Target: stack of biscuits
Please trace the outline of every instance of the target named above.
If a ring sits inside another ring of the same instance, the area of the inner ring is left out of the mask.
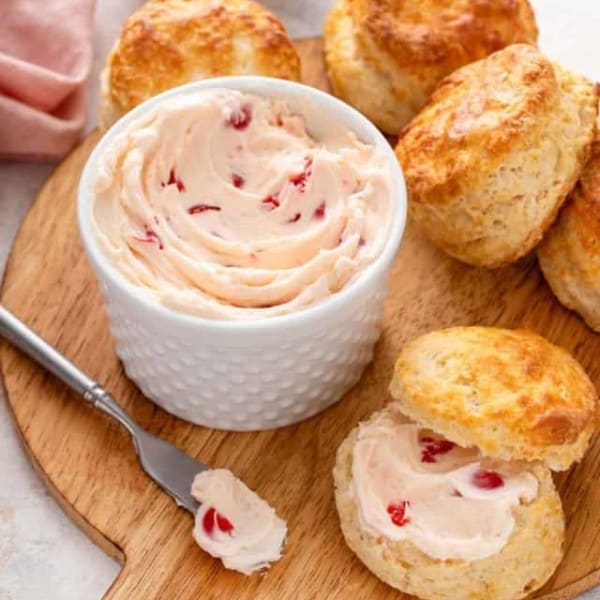
[[[577,311],[593,329],[600,331],[600,303],[598,221],[600,197],[598,148],[587,167],[597,129],[598,98],[594,83],[548,59],[536,47],[537,31],[533,12],[527,0],[498,0],[434,2],[423,0],[340,0],[329,14],[325,28],[325,57],[334,92],[359,109],[385,131],[399,136],[396,153],[404,171],[408,192],[410,214],[433,243],[456,259],[476,267],[496,268],[516,261],[539,246],[540,265],[553,291],[564,305]]]
[[[483,1],[459,0],[444,3],[437,0],[338,0],[326,19],[324,35],[326,61],[334,93],[357,108],[386,133],[395,135],[422,107],[443,78],[462,66],[487,56],[491,53],[512,44],[521,42],[535,44],[537,40],[537,29],[533,11],[527,0],[487,0]]]

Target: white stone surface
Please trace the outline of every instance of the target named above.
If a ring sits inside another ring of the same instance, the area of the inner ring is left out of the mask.
[[[78,531],[46,493],[20,448],[0,391],[0,600],[87,600],[101,597],[119,571],[118,565],[108,558]],[[597,34],[600,24],[600,4],[595,0],[533,0],[541,32],[541,45],[550,55],[600,81]],[[37,191],[52,169],[50,165],[2,164],[0,168],[0,274],[18,225],[31,203]],[[141,2],[134,0],[97,0],[95,44],[96,56],[90,87],[90,124],[95,121],[97,102],[97,76],[108,48],[117,35],[122,22]],[[293,37],[316,35],[320,32],[323,17],[331,0],[264,0],[266,4],[280,14]],[[587,600],[600,600],[600,592],[593,591],[581,597]]]

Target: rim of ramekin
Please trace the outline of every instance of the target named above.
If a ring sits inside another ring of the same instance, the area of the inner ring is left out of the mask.
[[[256,76],[230,76],[203,80],[186,84],[166,91],[143,102],[116,122],[103,136],[87,159],[79,184],[77,206],[79,232],[89,259],[106,280],[162,319],[169,319],[182,325],[224,332],[229,331],[266,331],[301,326],[312,319],[324,318],[335,312],[347,302],[349,296],[368,292],[373,281],[391,268],[404,234],[407,211],[407,194],[403,173],[390,144],[379,130],[364,116],[354,108],[330,94],[304,84],[275,78]],[[214,319],[177,310],[164,305],[143,289],[127,280],[104,252],[93,229],[91,216],[94,196],[92,182],[98,160],[104,149],[127,125],[164,100],[176,96],[210,89],[225,88],[268,97],[263,86],[269,86],[288,96],[310,96],[333,113],[342,112],[358,125],[350,128],[359,135],[359,125],[370,131],[378,146],[384,153],[389,163],[392,186],[392,220],[383,250],[375,260],[339,291],[313,305],[287,314],[261,317],[254,319]]]

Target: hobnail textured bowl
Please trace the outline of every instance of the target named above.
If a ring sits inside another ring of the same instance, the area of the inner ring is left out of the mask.
[[[145,102],[116,123],[102,139],[88,160],[80,181],[78,207],[80,234],[104,296],[116,350],[128,375],[149,398],[168,412],[199,425],[228,430],[261,430],[292,424],[315,414],[336,402],[359,378],[371,359],[378,336],[387,277],[403,234],[406,216],[406,194],[403,176],[389,144],[376,128],[358,112],[330,95],[300,84],[262,77],[228,77],[201,81],[170,90]],[[209,88],[227,88],[283,99],[305,116],[309,131],[317,136],[334,122],[353,129],[361,140],[381,148],[387,157],[392,178],[393,218],[388,240],[382,254],[352,282],[336,294],[302,311],[272,318],[238,321],[212,320],[178,312],[163,306],[142,290],[125,279],[102,252],[92,228],[93,178],[98,158],[115,135],[147,109],[167,98]]]

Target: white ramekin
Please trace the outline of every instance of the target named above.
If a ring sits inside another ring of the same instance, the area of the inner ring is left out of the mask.
[[[363,115],[332,96],[311,87],[276,79],[246,76],[209,79],[172,89],[145,102],[122,118],[107,132],[88,159],[80,181],[78,200],[78,220],[82,240],[103,292],[117,352],[128,375],[151,400],[172,414],[197,424],[227,430],[262,430],[295,423],[319,412],[338,400],[358,381],[364,368],[372,359],[373,349],[378,337],[387,277],[403,235],[406,217],[406,192],[402,172],[386,139]],[[305,116],[309,131],[317,137],[334,123],[354,130],[360,139],[381,149],[388,161],[392,180],[393,217],[387,243],[379,258],[340,292],[307,309],[287,315],[255,320],[212,320],[178,312],[159,304],[123,277],[101,250],[92,226],[93,182],[98,159],[116,135],[140,115],[168,98],[212,88],[228,88],[270,97],[282,98]]]

